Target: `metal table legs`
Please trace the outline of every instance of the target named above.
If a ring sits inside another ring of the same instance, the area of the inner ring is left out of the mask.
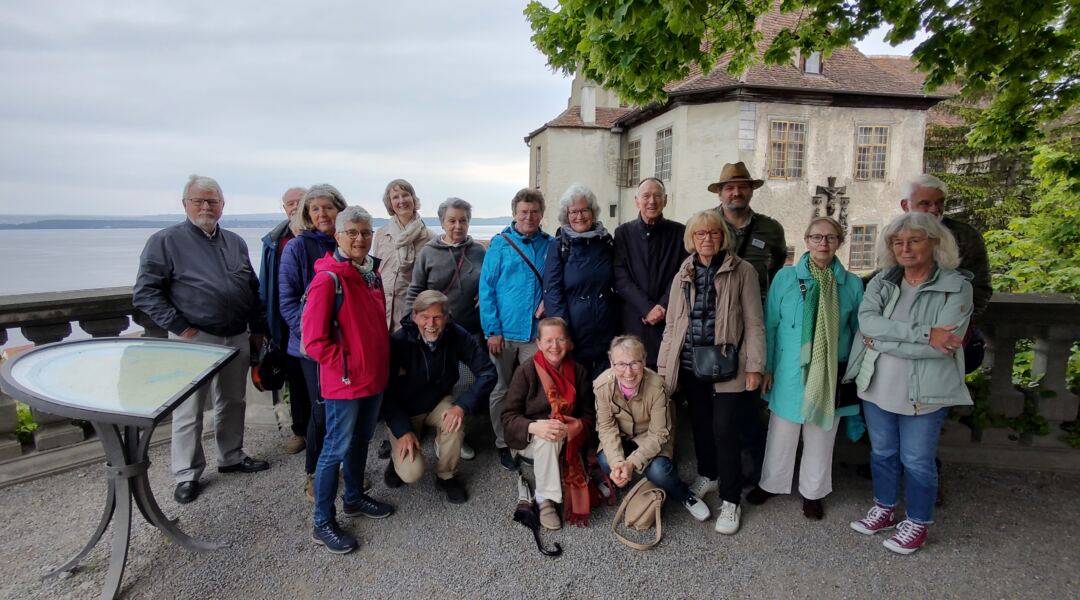
[[[99,524],[84,548],[62,565],[46,574],[43,578],[49,578],[75,569],[81,561],[100,540],[109,523],[113,520],[113,529],[111,558],[101,597],[110,600],[117,596],[125,567],[130,538],[132,499],[146,521],[158,528],[171,540],[189,550],[199,552],[214,550],[228,545],[197,541],[181,531],[176,525],[177,520],[165,517],[154,497],[146,474],[149,463],[147,456],[153,428],[123,427],[123,432],[118,425],[94,422],[94,426],[104,447],[107,461],[105,471],[108,482],[106,502]]]

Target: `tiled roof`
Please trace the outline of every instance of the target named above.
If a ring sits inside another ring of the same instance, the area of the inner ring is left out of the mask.
[[[906,79],[921,88],[925,80],[925,74],[917,70],[914,62],[910,56],[882,55],[873,55],[866,57],[877,67],[891,76],[900,79]],[[964,120],[940,104],[931,108],[927,114],[927,123],[948,127],[955,127],[963,124]],[[934,95],[950,96],[959,92],[959,87],[953,84],[943,86],[934,91]]]
[[[596,107],[596,119],[594,123],[586,124],[582,119],[580,112],[580,106],[571,106],[556,117],[539,128],[528,134],[525,139],[526,143],[533,137],[548,128],[587,128],[608,129],[612,127],[619,118],[630,112],[631,108]]]

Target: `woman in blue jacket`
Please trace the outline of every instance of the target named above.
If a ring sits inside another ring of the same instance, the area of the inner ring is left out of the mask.
[[[560,199],[558,219],[561,225],[553,242],[549,245],[544,274],[544,306],[546,316],[559,317],[568,323],[574,346],[574,359],[585,367],[590,379],[594,379],[608,367],[607,348],[617,332],[619,314],[614,289],[614,249],[612,237],[598,219],[599,206],[592,191],[582,184],[572,184]]]
[[[314,263],[338,247],[334,238],[337,213],[346,208],[346,201],[337,189],[327,184],[314,185],[305,195],[295,217],[301,233],[287,243],[282,254],[278,275],[280,314],[288,325],[289,333],[286,351],[289,355],[300,359],[311,404],[311,410],[306,439],[306,464],[307,482],[305,488],[309,499],[314,500],[312,482],[325,434],[325,416],[319,390],[318,363],[302,354],[300,343],[301,321],[301,300],[315,274]]]
[[[839,386],[858,326],[858,308],[863,296],[862,281],[843,267],[836,255],[845,238],[843,227],[831,217],[813,218],[804,235],[808,250],[795,265],[783,268],[774,279],[767,296],[765,320],[767,359],[763,387],[771,412],[764,462],[760,482],[746,497],[751,504],[761,504],[776,495],[790,493],[800,435],[803,449],[799,473],[799,488],[805,517],[817,520],[823,517],[822,499],[832,491],[831,476],[832,453],[840,417],[858,414],[858,399],[848,386]]]

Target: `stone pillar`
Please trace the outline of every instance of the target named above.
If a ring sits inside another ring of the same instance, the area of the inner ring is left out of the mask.
[[[72,424],[70,418],[58,416],[43,412],[31,407],[31,412],[38,426],[33,435],[36,449],[41,451],[72,444],[82,441],[85,437],[82,428]],[[22,334],[36,345],[41,345],[61,341],[72,333],[70,322],[56,324],[29,326],[22,327]]]
[[[1003,414],[1008,417],[1018,416],[1023,412],[1024,396],[1011,381],[1013,364],[1016,351],[1016,344],[1023,332],[1006,324],[987,323],[984,328],[988,355],[984,361],[984,365],[990,365],[990,412]]]
[[[21,444],[17,441],[16,433],[18,422],[15,400],[0,391],[0,461],[16,458],[22,455]]]
[[[155,323],[148,315],[139,311],[135,311],[133,315],[133,319],[136,324],[144,328],[143,337],[164,338],[168,338],[168,332]]]
[[[1066,374],[1071,347],[1079,332],[1071,327],[1053,327],[1035,340],[1033,352],[1032,375],[1036,376],[1043,375],[1039,391],[1039,413],[1049,421],[1066,421],[1076,419],[1080,398],[1067,388]]]
[[[101,319],[79,321],[79,326],[87,333],[96,338],[101,337],[118,337],[129,325],[128,317],[120,317]]]

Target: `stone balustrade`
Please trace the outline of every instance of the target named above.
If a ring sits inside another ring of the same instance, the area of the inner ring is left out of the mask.
[[[1039,412],[1053,424],[1078,418],[1079,398],[1066,387],[1066,369],[1071,346],[1080,340],[1080,303],[1066,295],[1024,294],[996,294],[980,324],[989,344],[984,366],[990,370],[991,411],[1008,416],[1018,416],[1023,410],[1025,395],[1010,382],[1017,341],[1027,339],[1034,340],[1033,374],[1042,377]],[[72,323],[77,323],[82,330],[95,337],[117,336],[134,322],[145,329],[145,336],[166,337],[166,332],[133,307],[130,287],[19,295],[0,297],[0,344],[7,343],[9,330],[18,328],[25,338],[36,345],[60,341],[72,335]],[[35,411],[34,416],[40,426],[34,435],[35,450],[44,450],[78,442],[84,438],[82,429],[61,418]],[[16,458],[24,452],[13,435],[18,424],[13,399],[0,393],[0,461]]]

